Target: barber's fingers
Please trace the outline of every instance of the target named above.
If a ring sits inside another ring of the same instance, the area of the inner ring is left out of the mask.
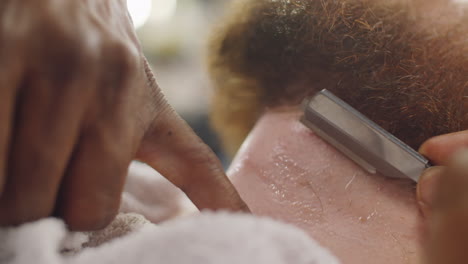
[[[75,95],[82,87],[76,87],[62,82],[37,69],[24,77],[23,84],[19,89],[15,117],[14,132],[10,139],[10,146],[8,166],[8,178],[5,184],[5,190],[0,199],[0,225],[6,225],[30,221],[49,216],[53,211],[58,188],[77,138],[77,132],[83,107],[81,101]]]
[[[0,45],[0,69],[0,197],[1,197],[6,179],[9,154],[8,154],[13,125],[15,104],[18,87],[21,83],[21,79],[23,72],[22,64],[17,60],[13,60],[12,56],[6,56],[3,45]]]
[[[5,83],[1,80],[5,76],[0,76],[0,98],[5,98],[4,102],[0,102],[0,196],[1,196],[4,186],[8,161],[7,162],[8,157],[9,141],[10,132],[11,128],[12,118],[11,119],[13,105],[12,104],[14,100],[12,99],[14,96],[13,89],[2,89],[1,87],[6,87],[1,83]]]
[[[434,164],[439,165],[445,165],[450,157],[459,149],[468,147],[468,130],[458,132],[435,137],[425,142],[420,148],[420,152],[431,160]]]
[[[431,212],[435,196],[435,192],[439,187],[440,182],[446,172],[446,167],[442,166],[436,166],[425,170],[421,176],[418,183],[417,188],[417,196],[418,204],[424,217],[429,217]]]
[[[435,137],[430,139],[423,144],[420,149],[420,152],[431,160],[434,164],[438,166],[427,169],[421,176],[417,188],[417,196],[420,209],[427,218],[432,209],[432,205],[435,191],[438,187],[440,180],[445,176],[445,169],[444,165],[447,165],[448,161],[456,152],[465,147],[468,147],[468,130],[459,132]]]
[[[248,209],[227,177],[220,162],[208,146],[201,141],[195,134],[191,128],[183,121],[175,111],[167,105],[165,110],[159,114],[152,127],[147,133],[138,154],[138,158],[147,163],[155,169],[183,191],[199,209],[221,209],[221,208],[233,210],[248,211]]]
[[[468,242],[468,153],[466,150],[457,154],[446,170],[437,189],[434,202],[433,210],[429,219],[429,239],[426,248],[426,264],[440,263],[449,264],[459,264],[466,263],[468,259],[468,252],[467,248]]]
[[[117,132],[109,129],[108,125],[96,123],[83,132],[82,136],[73,157],[60,189],[60,195],[57,201],[56,213],[65,220],[70,229],[81,231],[86,230],[96,230],[104,227],[112,221],[118,210],[120,202],[120,197],[125,180],[126,174],[131,158],[129,149],[130,147],[125,136],[122,136],[121,131]]]
[[[136,126],[136,115],[133,110],[136,106],[135,97],[145,84],[140,84],[137,80],[143,78],[138,74],[142,70],[137,66],[138,60],[126,54],[124,46],[115,43],[102,50],[101,65],[107,66],[100,69],[98,84],[101,89],[93,89],[95,93],[92,97],[81,132],[80,139],[74,152],[60,189],[60,193],[57,203],[56,214],[63,218],[71,229],[81,231],[96,230],[104,227],[112,221],[117,213],[129,165],[135,153],[143,134],[142,129]]]

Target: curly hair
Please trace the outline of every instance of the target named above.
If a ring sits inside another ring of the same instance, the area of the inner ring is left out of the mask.
[[[212,106],[212,122],[229,153],[234,153],[265,109],[286,105],[298,105],[303,98],[311,95],[322,89],[327,88],[388,131],[416,149],[431,136],[468,129],[468,17],[460,6],[447,1],[397,0],[242,0],[235,2],[224,22],[214,33],[210,41],[208,63],[214,87],[214,94]]]

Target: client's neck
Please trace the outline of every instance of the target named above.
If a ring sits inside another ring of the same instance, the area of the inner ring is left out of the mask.
[[[415,260],[417,248],[417,225],[419,214],[414,197],[414,187],[411,181],[387,179],[382,176],[368,174],[359,167],[321,139],[299,122],[300,111],[280,112],[270,111],[262,116],[239,152],[228,173],[241,194],[254,213],[273,217],[297,225],[305,230],[325,246],[330,248],[346,263],[365,263],[372,259],[379,263],[405,263],[405,260]]]

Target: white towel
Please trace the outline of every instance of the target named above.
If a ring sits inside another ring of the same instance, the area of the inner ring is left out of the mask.
[[[103,230],[91,233],[72,233],[67,231],[62,221],[55,219],[48,219],[24,225],[18,228],[0,229],[0,263],[11,264],[87,264],[91,263],[102,264],[144,264],[148,263],[181,264],[232,264],[236,263],[269,264],[338,264],[339,261],[301,230],[295,227],[268,219],[241,214],[205,212],[201,214],[193,214],[193,206],[187,206],[187,199],[175,189],[168,192],[176,195],[171,199],[148,197],[149,195],[158,193],[158,188],[166,188],[171,185],[155,183],[161,182],[158,176],[146,178],[143,184],[154,183],[151,193],[131,193],[130,188],[126,188],[127,196],[133,197],[132,203],[138,206],[138,212],[148,214],[158,221],[169,220],[156,225],[146,220],[141,214],[120,214],[113,223]],[[139,199],[147,199],[162,202],[154,204],[139,201]],[[138,178],[129,179],[137,190]],[[131,211],[131,206],[127,206],[125,210]],[[167,219],[175,216],[180,216],[171,220]],[[179,217],[190,213],[191,216]],[[129,176],[141,174],[142,170],[135,174]]]

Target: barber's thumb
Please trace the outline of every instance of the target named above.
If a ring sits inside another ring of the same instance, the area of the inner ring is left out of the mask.
[[[421,176],[418,183],[417,188],[417,197],[419,206],[424,216],[424,217],[428,217],[432,209],[435,197],[435,193],[440,183],[440,181],[444,174],[447,168],[440,166],[435,166],[437,167],[432,167],[425,170]]]
[[[426,263],[430,264],[441,263],[453,264],[458,263],[467,263],[468,257],[468,149],[457,153],[444,171],[435,190],[431,213],[428,218],[429,224],[429,230],[428,239],[426,247]]]

